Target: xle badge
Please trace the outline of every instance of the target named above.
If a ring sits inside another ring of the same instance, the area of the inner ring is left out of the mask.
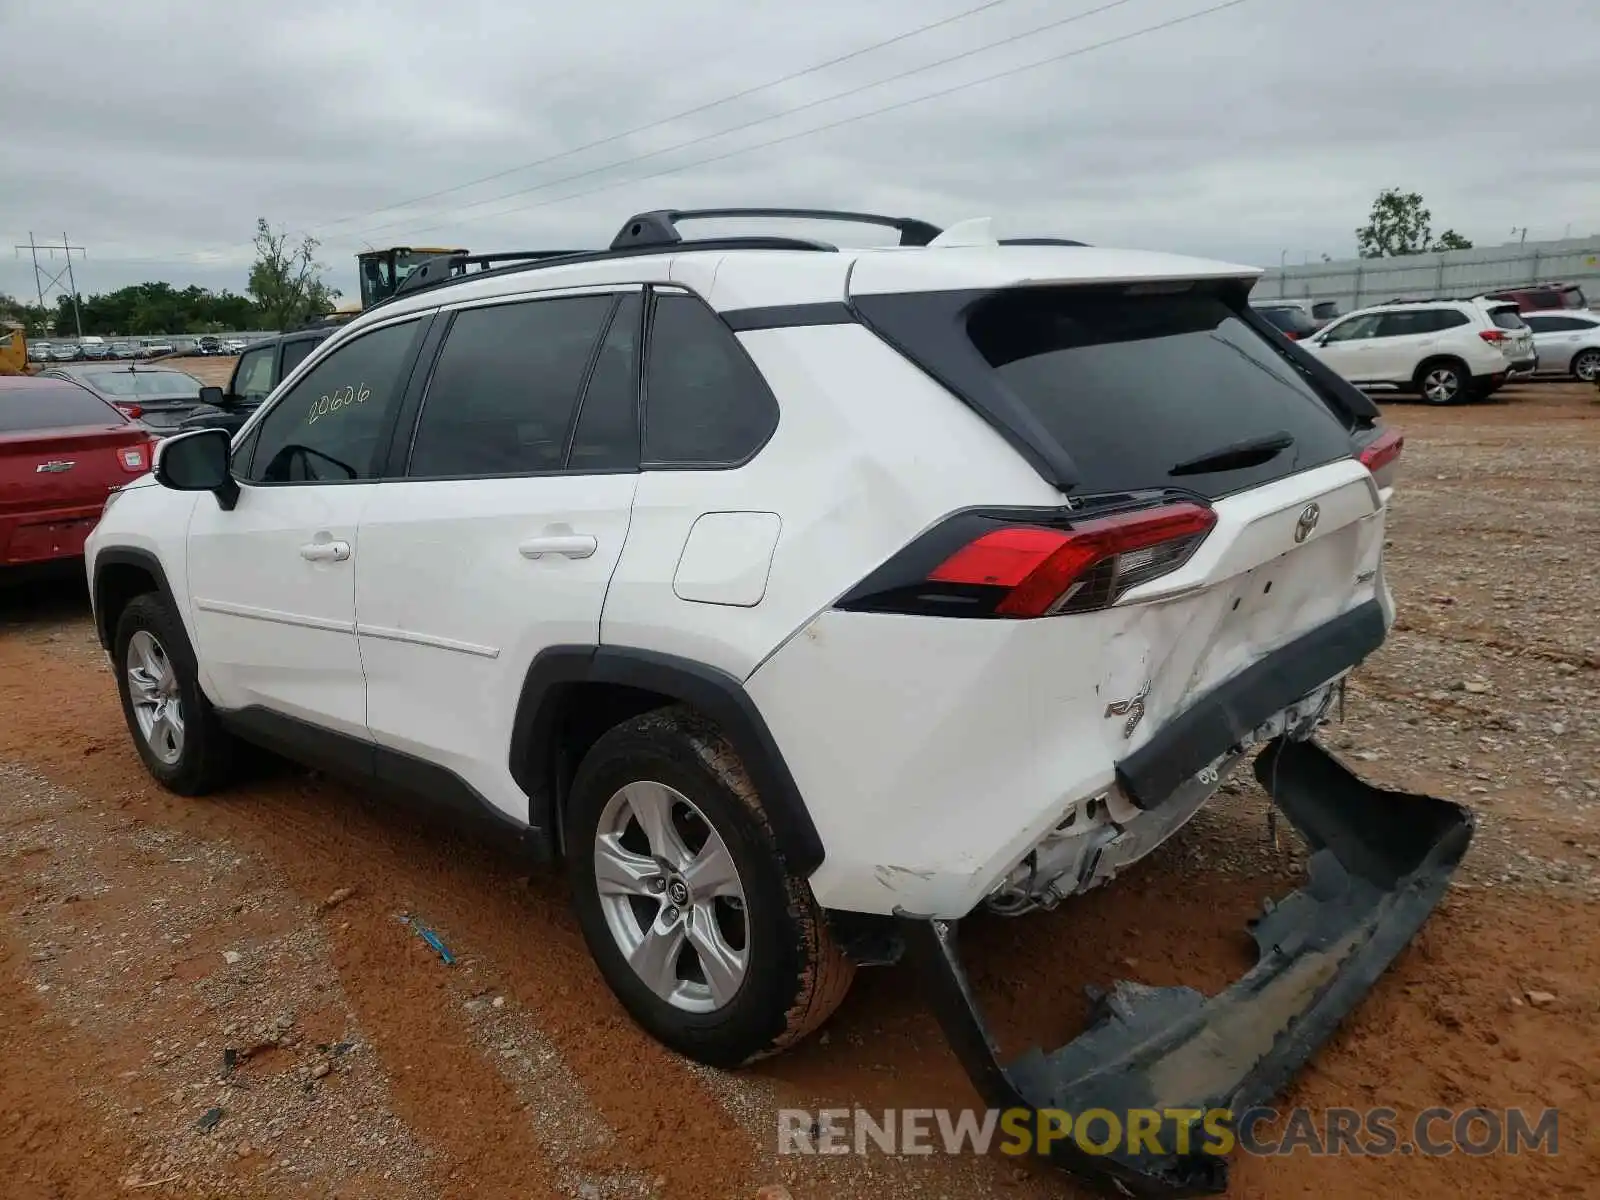
[[[1127,718],[1123,726],[1123,735],[1125,739],[1130,738],[1145,714],[1145,706],[1144,702],[1149,690],[1149,681],[1146,681],[1140,691],[1133,697],[1108,704],[1105,713],[1105,717],[1123,716]]]

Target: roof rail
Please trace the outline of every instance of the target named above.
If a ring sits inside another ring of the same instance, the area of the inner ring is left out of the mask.
[[[638,257],[673,251],[736,250],[788,250],[836,252],[837,247],[815,240],[765,236],[740,236],[684,240],[668,245],[651,245],[605,250],[511,252],[497,254],[440,256],[424,261],[404,279],[394,293],[370,307],[369,312],[402,297],[457,281],[467,274],[469,264],[480,264],[478,275],[514,273],[544,268],[630,257]]]
[[[942,232],[938,226],[913,218],[835,210],[794,208],[737,207],[682,210],[655,210],[635,215],[625,222],[611,244],[613,250],[677,245],[683,241],[676,224],[680,221],[723,218],[750,218],[801,219],[873,225],[897,229],[901,246],[925,246]]]
[[[1033,246],[1054,246],[1087,247],[1087,243],[1069,239],[1050,237],[1018,237],[1001,239],[999,244],[1004,245]]]

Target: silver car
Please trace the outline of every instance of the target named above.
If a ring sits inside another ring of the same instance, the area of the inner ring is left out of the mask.
[[[1583,310],[1524,312],[1521,319],[1531,329],[1538,356],[1538,372],[1542,374],[1572,376],[1583,382],[1600,382],[1600,313]]]

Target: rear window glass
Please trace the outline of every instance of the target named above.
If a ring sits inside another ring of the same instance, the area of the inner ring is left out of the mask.
[[[125,418],[115,409],[90,393],[70,384],[11,388],[0,391],[0,434],[49,429],[113,425],[124,422]]]
[[[198,380],[179,372],[160,371],[142,372],[108,372],[87,373],[84,378],[91,386],[108,395],[124,397],[191,394],[197,396],[200,386]]]
[[[1527,327],[1515,308],[1494,309],[1490,315],[1494,325],[1502,329],[1519,329]]]
[[[1008,388],[1072,458],[1081,476],[1079,495],[1181,486],[1217,497],[1350,455],[1349,433],[1286,356],[1253,331],[1221,296],[1202,292],[1144,296],[1119,288],[1039,288],[1008,290],[979,308],[967,323],[972,342]],[[1212,470],[1198,464],[1228,449],[1261,442],[1281,443],[1291,441],[1275,454],[1237,456]]]

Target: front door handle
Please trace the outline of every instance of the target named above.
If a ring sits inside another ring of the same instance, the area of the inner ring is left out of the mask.
[[[521,556],[535,561],[547,555],[560,555],[572,559],[586,559],[595,553],[598,546],[597,540],[593,535],[569,534],[541,535],[520,542],[518,549]]]
[[[299,552],[303,559],[313,562],[341,562],[349,559],[351,555],[351,547],[347,541],[311,542],[301,546]]]

